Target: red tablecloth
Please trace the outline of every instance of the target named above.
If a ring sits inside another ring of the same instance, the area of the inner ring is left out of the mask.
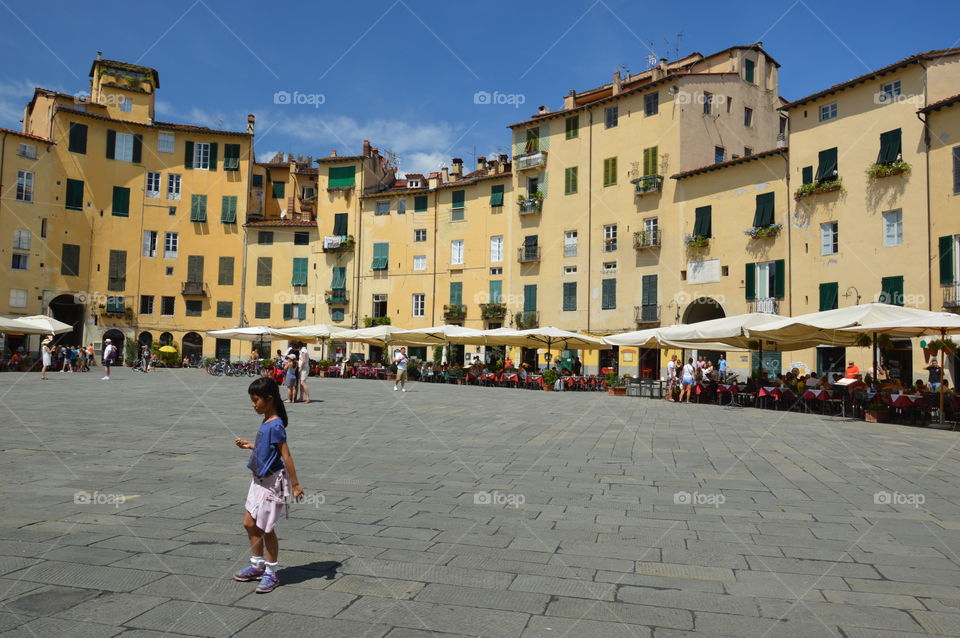
[[[923,399],[922,395],[894,394],[883,398],[891,406],[899,408],[908,408],[917,405],[923,405]]]
[[[811,389],[805,392],[802,397],[803,399],[824,400],[829,399],[830,395],[828,391],[820,389],[819,390]]]
[[[738,394],[738,386],[731,384],[719,384],[717,388],[717,394],[723,394],[727,393],[735,395]]]
[[[543,388],[544,387],[543,376],[541,375],[530,375],[529,377],[528,375],[528,380],[534,382],[538,384]]]
[[[519,378],[518,373],[503,373],[500,377],[500,381],[505,383],[508,382],[514,382],[514,383],[518,382]]]
[[[777,402],[783,398],[791,399],[789,398],[796,398],[794,394],[789,390],[782,390],[777,387],[766,386],[761,388],[758,393],[758,397],[769,396],[773,397]]]

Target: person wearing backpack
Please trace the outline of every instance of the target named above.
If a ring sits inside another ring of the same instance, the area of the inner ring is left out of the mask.
[[[117,348],[112,343],[110,339],[105,339],[104,343],[105,345],[103,352],[102,359],[105,375],[101,380],[107,381],[110,380],[110,374],[111,368],[117,356]]]

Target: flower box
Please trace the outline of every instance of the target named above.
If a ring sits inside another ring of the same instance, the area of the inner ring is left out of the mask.
[[[607,390],[608,395],[613,396],[626,396],[626,390],[627,390],[626,386],[617,386],[615,387],[608,387]]]
[[[889,410],[885,409],[867,409],[865,412],[865,421],[871,423],[885,423],[889,422],[890,416]]]
[[[795,202],[807,197],[817,194],[823,194],[842,190],[842,181],[838,178],[828,182],[805,184],[798,188],[794,195]]]

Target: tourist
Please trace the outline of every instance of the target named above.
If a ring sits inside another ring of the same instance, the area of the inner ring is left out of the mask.
[[[111,339],[105,339],[104,342],[105,345],[102,356],[102,361],[104,369],[104,377],[100,380],[109,382],[110,378],[111,367],[117,357],[117,347],[113,345]]]
[[[402,392],[406,392],[405,384],[407,379],[407,374],[408,358],[404,347],[401,347],[395,351],[394,360],[397,370],[394,391],[401,390]],[[479,359],[475,356],[475,362],[479,365]]]
[[[283,365],[283,385],[287,388],[288,394],[287,403],[295,403],[295,395],[297,383],[297,356],[291,353],[285,359]]]
[[[62,359],[62,366],[60,372],[70,372],[69,346],[61,345],[59,348],[59,354]]]
[[[693,358],[690,357],[687,364],[684,365],[682,371],[682,386],[680,395],[678,399],[679,402],[684,402],[684,396],[686,396],[686,403],[690,403],[690,397],[695,380],[695,366]]]
[[[572,369],[574,376],[582,376],[583,365],[578,355],[574,359],[572,366]]]
[[[913,388],[914,392],[919,394],[926,393],[930,391],[928,387],[924,383],[922,379],[917,379]]]
[[[247,466],[254,473],[245,503],[246,511],[243,524],[248,536],[251,550],[251,565],[234,575],[235,580],[243,582],[260,580],[255,593],[268,593],[280,585],[277,574],[279,546],[275,527],[291,496],[299,502],[303,495],[287,440],[286,431],[288,419],[277,385],[269,379],[259,377],[250,384],[248,392],[256,413],[263,416],[254,443],[238,438],[234,442],[239,448],[252,450]]]
[[[307,382],[310,372],[310,360],[305,343],[299,352],[299,381],[300,401],[310,403],[311,401],[307,386]]]
[[[673,396],[673,392],[677,382],[677,355],[673,354],[667,365],[667,390],[663,400],[674,401]]]
[[[89,343],[86,349],[87,357],[87,366],[88,366],[86,371],[89,371],[89,366],[95,365],[95,358],[94,347],[92,343]]]
[[[722,384],[726,380],[727,370],[727,362],[724,354],[721,354],[718,362],[719,380]]]
[[[942,370],[937,361],[934,357],[929,364],[924,367],[929,371],[928,383],[931,392],[937,392],[943,380]]]
[[[845,374],[845,378],[851,379],[856,378],[860,371],[853,361],[850,361],[846,369]]]
[[[41,380],[48,380],[46,373],[47,369],[52,365],[52,355],[50,346],[51,342],[50,337],[43,340],[41,349],[42,351],[42,357]],[[16,353],[13,357],[17,357]]]

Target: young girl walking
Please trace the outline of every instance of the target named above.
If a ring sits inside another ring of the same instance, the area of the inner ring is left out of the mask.
[[[256,593],[268,593],[279,585],[277,574],[279,545],[274,528],[292,493],[293,499],[300,500],[303,496],[286,438],[287,415],[277,383],[268,377],[261,377],[251,382],[248,391],[255,413],[264,416],[253,443],[239,438],[234,441],[239,448],[252,450],[247,466],[254,473],[245,504],[246,512],[243,525],[248,535],[251,549],[251,565],[233,576],[238,581],[260,580]]]

